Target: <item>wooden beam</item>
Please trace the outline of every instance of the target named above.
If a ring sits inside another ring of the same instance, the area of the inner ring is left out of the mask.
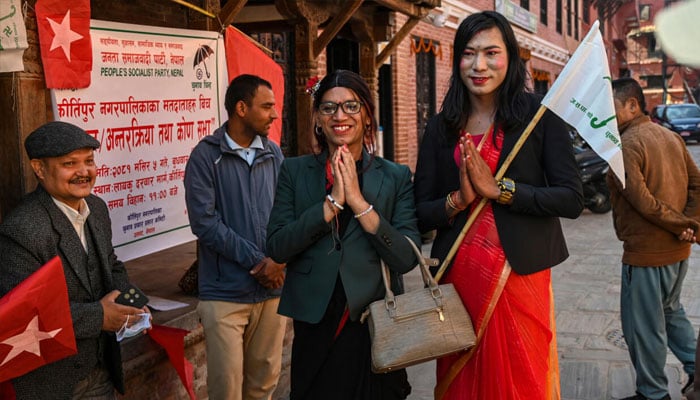
[[[394,52],[398,46],[410,33],[415,26],[420,22],[420,18],[411,17],[413,18],[408,19],[405,23],[400,29],[392,38],[387,44],[381,52],[376,58],[375,64],[375,68],[380,68],[384,61],[388,58],[390,54]]]
[[[219,19],[223,27],[226,27],[231,24],[236,16],[246,4],[248,0],[228,0],[221,10],[219,14]]]
[[[375,0],[376,4],[383,6],[392,10],[406,15],[410,17],[414,17],[421,18],[427,15],[428,11],[434,7],[427,6],[426,7],[408,3],[406,0]]]
[[[345,24],[359,8],[362,4],[364,0],[354,0],[350,1],[345,1],[343,7],[338,12],[338,13],[324,29],[321,35],[314,41],[313,50],[314,58],[317,58],[320,54]]]

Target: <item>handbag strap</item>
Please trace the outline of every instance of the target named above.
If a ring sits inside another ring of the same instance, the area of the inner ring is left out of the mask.
[[[405,236],[407,240],[414,252],[418,260],[418,267],[420,270],[424,284],[433,290],[437,290],[438,286],[437,282],[430,273],[429,266],[436,266],[439,264],[439,260],[431,258],[425,258],[421,251],[409,236]],[[381,268],[383,281],[386,293],[385,299],[393,301],[394,295],[393,291],[391,290],[390,275],[390,271],[382,259],[381,261]]]
[[[429,270],[429,267],[439,265],[439,260],[434,258],[428,258],[424,257],[421,251],[409,236],[405,236],[419,261],[417,266],[420,270],[423,281],[426,286],[430,288],[433,292],[438,293],[439,289],[437,281],[432,276]],[[382,277],[386,292],[385,297],[385,302],[394,302],[395,295],[391,288],[390,271],[383,260],[380,259]],[[361,316],[360,321],[363,322],[369,314],[369,309],[366,309]]]

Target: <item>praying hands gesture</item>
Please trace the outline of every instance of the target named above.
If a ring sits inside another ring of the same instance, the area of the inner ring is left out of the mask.
[[[500,194],[500,190],[494,177],[488,165],[481,157],[474,144],[470,134],[460,138],[460,152],[462,156],[462,163],[463,167],[468,173],[471,185],[477,194],[485,198],[494,200],[498,198]],[[459,191],[463,191],[463,183]],[[482,140],[488,140],[486,137]],[[462,173],[460,169],[460,177]]]
[[[334,202],[328,201],[324,211],[325,220],[329,222],[343,209],[339,208],[349,206],[353,212],[365,231],[375,234],[379,226],[379,218],[376,212],[372,212],[371,206],[364,197],[361,191],[357,174],[355,160],[347,146],[348,145],[344,145],[337,148],[331,157],[331,170],[333,177],[333,185],[330,195]]]

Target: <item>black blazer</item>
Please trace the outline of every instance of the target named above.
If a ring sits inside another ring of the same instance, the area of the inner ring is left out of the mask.
[[[122,262],[117,259],[112,246],[111,222],[105,202],[92,194],[85,199],[90,209],[86,224],[92,235],[103,276],[103,285],[106,292],[96,298],[91,294],[88,276],[80,265],[83,255],[82,243],[69,220],[55,204],[49,194],[40,186],[36,190],[25,197],[19,206],[10,213],[0,225],[0,298],[56,255],[60,255],[65,275],[78,354],[43,366],[13,380],[13,384],[18,399],[45,399],[70,398],[75,384],[88,375],[98,360],[103,362],[111,374],[115,386],[122,394],[124,389],[120,350],[113,333],[102,332],[103,314],[99,299],[110,290],[125,290],[128,284],[126,271]]]
[[[550,111],[546,111],[504,175],[516,181],[516,189],[512,204],[508,206],[492,202],[497,230],[507,258],[513,269],[520,274],[530,274],[557,265],[568,257],[568,253],[558,217],[577,218],[583,210],[583,196],[580,175],[574,156],[571,140],[565,123]],[[459,171],[454,159],[455,138],[448,138],[447,125],[439,113],[428,121],[420,148],[414,181],[416,205],[419,227],[422,232],[438,229],[432,249],[432,256],[443,260],[466,222],[468,215],[466,211],[459,213],[452,221],[448,220],[445,208],[446,197],[449,192],[459,189]],[[499,169],[525,127],[504,133],[503,147],[498,164]],[[535,95],[528,95],[529,115],[534,116],[539,106],[540,98]]]

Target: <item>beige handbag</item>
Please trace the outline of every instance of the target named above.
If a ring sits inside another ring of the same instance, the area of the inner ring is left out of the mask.
[[[453,353],[470,349],[475,343],[475,335],[471,320],[457,292],[452,284],[438,285],[430,273],[428,262],[437,264],[438,260],[432,259],[426,260],[412,240],[407,238],[419,260],[419,267],[426,287],[395,296],[390,287],[389,270],[382,260],[382,275],[386,291],[385,299],[371,303],[362,318],[368,318],[371,341],[372,369],[375,373],[386,372],[431,360]]]

